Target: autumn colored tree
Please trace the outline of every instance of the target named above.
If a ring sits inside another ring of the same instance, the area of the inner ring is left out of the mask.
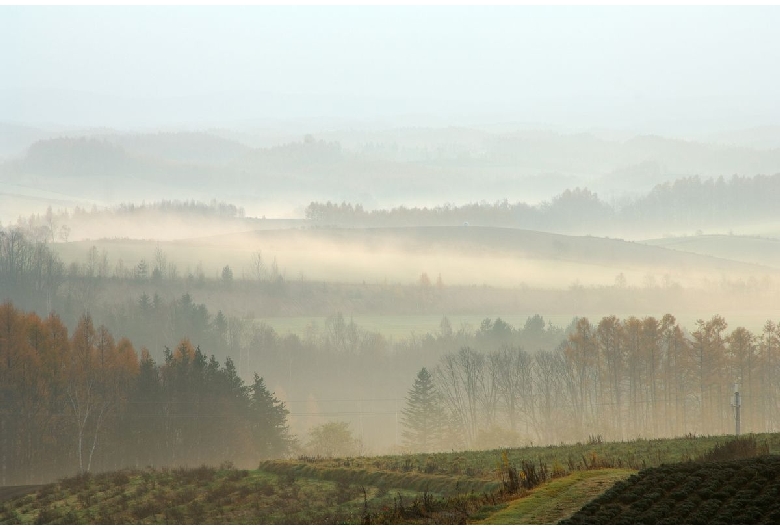
[[[754,428],[757,396],[758,396],[757,379],[755,371],[758,367],[756,355],[757,348],[755,335],[743,327],[736,327],[725,339],[728,345],[727,362],[727,381],[739,384],[741,398],[744,405],[742,419],[744,431],[748,432]]]
[[[664,430],[669,435],[677,435],[684,434],[688,416],[688,408],[687,404],[690,391],[688,383],[693,366],[689,344],[675,317],[670,314],[666,314],[662,317],[661,324],[663,359],[664,416],[666,420]]]
[[[728,398],[728,393],[723,383],[725,352],[725,342],[722,334],[728,326],[721,315],[715,315],[709,321],[697,320],[697,328],[692,334],[692,349],[696,362],[698,384],[700,388],[699,395],[701,429],[709,431],[716,429],[724,433],[726,426],[726,416],[717,404]]]
[[[492,376],[495,380],[495,385],[497,396],[503,407],[510,432],[516,434],[521,430],[527,438],[530,433],[530,425],[533,421],[533,398],[534,386],[532,378],[532,358],[523,348],[504,346],[488,355],[488,360]],[[521,419],[526,420],[522,422],[523,428],[520,428]]]
[[[628,389],[628,394],[630,403],[629,408],[629,413],[631,429],[631,435],[636,436],[640,434],[643,428],[643,420],[640,409],[641,393],[643,381],[642,360],[641,348],[642,346],[642,322],[638,318],[631,316],[623,321],[623,329],[625,337]]]
[[[455,353],[444,355],[434,373],[437,388],[447,413],[453,424],[453,428],[462,433],[468,447],[476,440],[480,428],[489,427],[495,410],[489,410],[496,405],[496,395],[490,390],[494,388],[490,380],[485,355],[468,347],[462,347]]]
[[[608,416],[612,427],[622,439],[623,431],[623,380],[625,368],[624,335],[622,324],[616,316],[611,316],[602,318],[597,327],[596,334],[601,357],[604,359],[602,377],[604,382],[600,386],[603,390],[602,399],[608,399],[608,406],[602,408]]]
[[[644,416],[650,432],[657,432],[659,424],[659,405],[658,380],[661,358],[661,333],[660,322],[652,316],[647,316],[642,321],[641,351],[642,363],[642,369],[646,375],[646,380],[644,396]]]
[[[759,350],[760,367],[761,409],[763,420],[760,430],[767,431],[774,431],[780,428],[780,390],[777,384],[780,373],[780,325],[768,320],[763,327]]]
[[[285,405],[268,392],[261,378],[251,386],[244,384],[229,358],[222,367],[212,355],[209,359],[184,339],[174,352],[168,352],[164,365],[158,367],[147,350],[142,350],[140,359],[131,342],[124,337],[117,342],[105,326],[95,327],[89,314],[81,316],[72,336],[55,313],[43,320],[34,313],[25,314],[8,303],[0,305],[0,478],[4,483],[41,483],[72,473],[141,465],[178,465],[221,462],[229,458],[253,463],[260,457],[285,455],[292,440],[287,429]]]
[[[130,382],[138,374],[138,359],[129,341],[124,340],[120,342],[122,348],[118,350],[113,338],[106,328],[102,326],[95,330],[92,318],[86,313],[79,321],[71,340],[70,350],[64,360],[63,387],[72,427],[76,436],[76,452],[79,472],[89,472],[92,467],[93,458],[106,423],[112,414],[118,412],[121,402],[126,399],[130,389]]]
[[[574,329],[563,346],[563,353],[566,369],[566,384],[572,404],[573,419],[580,431],[584,432],[585,427],[590,427],[592,422],[599,414],[598,405],[596,399],[598,380],[598,347],[593,328],[587,318],[578,318],[574,324]]]

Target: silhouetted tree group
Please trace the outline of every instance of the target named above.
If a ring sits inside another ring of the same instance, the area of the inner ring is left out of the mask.
[[[751,178],[735,176],[728,180],[722,177],[703,179],[697,176],[681,178],[655,186],[649,193],[614,205],[606,202],[586,188],[568,189],[550,200],[534,206],[522,202],[510,203],[506,199],[490,203],[485,201],[458,206],[450,204],[428,208],[399,206],[391,209],[365,210],[361,204],[312,202],[305,210],[305,217],[316,225],[367,226],[483,225],[552,231],[589,231],[619,227],[658,231],[689,230],[695,228],[738,226],[742,224],[773,219],[776,206],[772,198],[780,195],[780,174],[770,176],[760,175]]]
[[[434,370],[434,387],[426,390],[425,395],[437,396],[451,431],[463,433],[463,445],[470,448],[518,443],[556,443],[564,440],[577,441],[593,434],[615,439],[679,436],[690,433],[715,434],[734,432],[734,413],[730,401],[736,382],[740,383],[742,432],[772,432],[780,425],[780,326],[768,320],[759,336],[740,326],[726,334],[727,324],[720,315],[698,321],[696,329],[689,333],[682,329],[671,314],[658,319],[652,317],[619,319],[614,316],[603,317],[596,326],[584,318],[576,319],[568,330],[568,337],[554,350],[529,354],[522,348],[505,345],[485,353],[466,345],[444,355]],[[419,425],[425,417],[418,405],[422,382],[419,374],[408,400],[406,424]],[[427,440],[424,429],[415,427],[410,434],[408,444],[413,448]],[[449,449],[458,440],[442,440],[439,449]]]
[[[115,340],[105,326],[95,327],[89,314],[82,317],[71,335],[55,313],[44,319],[33,313],[23,313],[8,302],[0,306],[0,473],[2,484],[39,483],[75,473],[136,466],[217,463],[227,460],[254,464],[258,459],[285,455],[293,441],[287,430],[287,408],[268,391],[263,380],[257,376],[248,386],[238,375],[230,358],[222,366],[213,356],[208,357],[186,339],[181,341],[175,350],[166,350],[164,362],[158,366],[145,348],[139,356],[128,339]]]

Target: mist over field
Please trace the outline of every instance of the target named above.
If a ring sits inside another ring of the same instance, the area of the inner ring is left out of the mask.
[[[0,15],[0,280],[0,390],[2,485],[37,484],[74,473],[130,467],[216,464],[228,460],[250,468],[270,458],[419,453],[579,442],[594,434],[609,440],[731,433],[734,427],[730,399],[735,381],[743,386],[745,432],[772,432],[780,428],[780,209],[780,112],[776,93],[780,47],[774,45],[780,11],[775,7],[437,7],[2,7]],[[329,428],[342,436],[332,447],[322,441]]]

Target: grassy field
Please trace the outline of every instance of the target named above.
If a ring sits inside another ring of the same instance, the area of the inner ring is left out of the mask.
[[[733,438],[733,436],[692,436],[673,439],[643,439],[620,442],[602,442],[596,437],[589,443],[536,447],[529,447],[443,453],[399,455],[320,460],[310,466],[322,472],[335,469],[351,473],[359,470],[367,473],[375,471],[396,473],[438,475],[499,482],[496,469],[505,454],[510,462],[519,463],[525,461],[547,467],[551,474],[559,469],[568,472],[602,468],[629,469],[640,469],[695,459],[701,457],[717,445]],[[780,433],[756,434],[757,444],[766,445],[770,454],[780,454]],[[291,471],[302,468],[300,462],[287,461],[273,463],[274,466],[288,467]]]
[[[553,522],[574,512],[614,482],[639,470],[698,459],[734,437],[691,437],[682,439],[603,443],[594,437],[590,443],[562,446],[503,449],[477,452],[395,455],[376,457],[328,459],[314,458],[261,462],[257,470],[237,470],[227,463],[218,468],[127,470],[68,478],[0,504],[0,523],[116,524],[120,523],[183,524],[299,524],[376,523]],[[756,444],[771,454],[780,454],[780,434],[756,435]]]

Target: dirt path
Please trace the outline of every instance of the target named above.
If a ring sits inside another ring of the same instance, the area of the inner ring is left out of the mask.
[[[22,486],[14,486],[0,487],[0,503],[22,496],[35,491],[41,488],[41,485],[26,485]]]
[[[511,502],[506,508],[482,521],[479,524],[553,524],[572,515],[583,506],[604,492],[617,482],[635,473],[633,470],[615,469],[597,470],[576,472],[546,484],[534,490],[527,496]]]

